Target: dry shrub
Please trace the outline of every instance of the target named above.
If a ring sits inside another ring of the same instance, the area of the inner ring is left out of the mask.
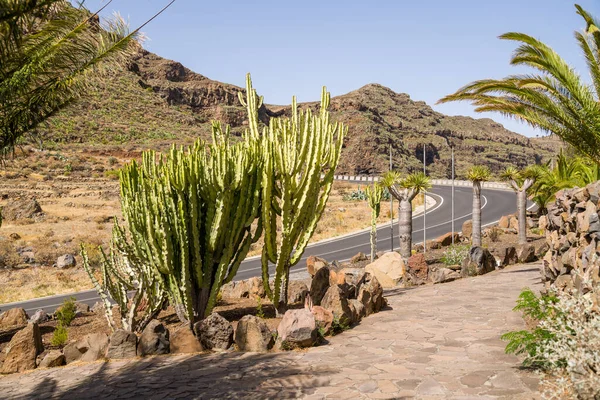
[[[5,239],[0,239],[0,268],[12,268],[22,263],[22,258],[18,253],[13,243]]]

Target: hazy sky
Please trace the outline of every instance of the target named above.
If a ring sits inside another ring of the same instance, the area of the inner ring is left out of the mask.
[[[516,44],[497,39],[498,35],[513,30],[533,35],[550,45],[588,79],[583,58],[573,36],[573,31],[583,29],[584,25],[570,0],[435,0],[409,1],[405,0],[371,1],[338,0],[304,1],[231,0],[209,1],[177,0],[167,11],[143,29],[148,38],[144,47],[161,56],[176,60],[193,70],[212,79],[243,86],[245,74],[250,71],[255,86],[268,104],[289,104],[294,93],[300,101],[318,100],[321,86],[325,84],[334,96],[346,93],[369,83],[379,83],[396,91],[408,93],[413,100],[424,100],[438,111],[451,115],[489,116],[502,123],[509,129],[533,137],[537,132],[525,125],[495,114],[476,114],[468,103],[434,104],[441,97],[476,79],[497,78],[524,71],[510,66],[508,62]],[[107,8],[108,14],[118,10],[135,28],[169,1],[165,0],[114,0]],[[600,18],[600,0],[580,0],[579,5]],[[106,1],[92,0],[85,3],[91,9],[104,5]]]

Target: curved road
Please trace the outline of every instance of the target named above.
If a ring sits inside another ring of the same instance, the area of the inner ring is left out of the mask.
[[[368,230],[316,243],[308,246],[301,261],[290,272],[304,270],[306,258],[311,255],[319,256],[329,260],[346,261],[359,252],[370,253],[370,234]],[[443,186],[434,186],[432,190],[428,193],[436,198],[437,204],[426,214],[427,232],[427,240],[435,238],[451,231],[451,187]],[[516,209],[516,203],[515,194],[511,191],[482,189],[482,222],[483,226],[496,222],[501,216],[514,213]],[[43,309],[48,312],[53,312],[67,298],[73,296],[79,301],[92,305],[99,301],[99,297],[94,289],[73,294],[58,295],[19,302],[0,305],[0,310],[18,307],[24,308],[30,315],[38,309]],[[455,229],[460,230],[463,222],[471,218],[472,202],[472,189],[467,187],[456,187],[455,192]],[[252,257],[243,262],[234,280],[241,280],[260,275],[260,258]],[[379,227],[377,233],[377,249],[382,250],[390,250],[390,227],[388,223]],[[423,215],[413,218],[413,243],[421,243],[423,239]],[[395,227],[395,248],[398,244],[397,227]],[[395,208],[398,202],[394,202]]]

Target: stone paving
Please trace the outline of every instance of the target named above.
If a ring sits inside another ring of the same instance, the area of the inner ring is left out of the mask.
[[[503,353],[504,343],[498,338],[502,333],[523,327],[522,318],[511,310],[521,289],[525,287],[538,288],[539,274],[537,265],[530,264],[510,267],[481,277],[469,278],[445,284],[389,292],[389,309],[367,318],[357,327],[331,338],[329,344],[300,352],[258,354],[254,353],[231,353],[166,356],[124,361],[83,364],[0,377],[0,399],[45,399],[49,398],[82,399],[265,399],[273,398],[346,399],[364,398],[375,399],[538,399],[538,380],[533,373],[519,369],[519,358]]]

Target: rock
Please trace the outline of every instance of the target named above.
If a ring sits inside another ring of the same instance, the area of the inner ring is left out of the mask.
[[[547,229],[548,225],[548,220],[546,216],[545,215],[541,215],[543,216],[540,216],[538,222],[538,226],[540,230],[544,231]]]
[[[233,343],[233,337],[234,331],[232,325],[224,318],[219,314],[214,312],[203,320],[198,322],[193,326],[197,337],[199,337],[203,348],[209,350],[226,350],[230,348]]]
[[[307,285],[303,282],[299,281],[290,281],[288,287],[288,304],[304,303],[306,297],[309,292]]]
[[[517,255],[519,262],[524,263],[526,263],[531,262],[536,260],[536,250],[534,245],[529,243],[525,243],[527,244],[520,245],[517,250]]]
[[[159,320],[153,320],[145,327],[138,341],[137,355],[140,356],[166,354],[170,352],[170,336],[169,331]]]
[[[512,229],[516,230],[517,232],[519,231],[518,218],[514,216],[513,215],[510,219],[509,228]]]
[[[339,286],[330,286],[321,302],[321,306],[332,312],[335,320],[339,321],[340,324],[350,324],[354,321],[352,312],[349,306],[348,299],[344,294],[343,290]]]
[[[198,353],[203,351],[202,345],[199,339],[194,334],[192,330],[189,325],[186,324],[174,330],[170,335],[169,342],[170,340],[170,353],[175,354],[179,354]]]
[[[278,340],[281,344],[281,348],[310,347],[317,341],[317,328],[314,315],[308,309],[296,309],[294,310],[288,310],[284,315],[277,329],[278,335]]]
[[[274,339],[272,334],[265,322],[256,316],[251,315],[247,315],[239,320],[235,334],[235,343],[240,351],[261,352],[265,352],[271,349],[274,344]]]
[[[105,358],[109,342],[109,339],[107,335],[103,333],[91,333],[93,334],[88,334],[79,340],[68,344],[64,347],[63,352],[67,364],[77,361],[90,362]]]
[[[27,199],[17,198],[19,199],[13,199],[4,206],[2,212],[3,218],[7,221],[17,221],[31,219],[40,220],[44,215],[43,210],[35,198]]]
[[[249,290],[250,288],[246,279],[241,281],[233,281],[226,284],[221,288],[222,297],[230,299],[249,298]]]
[[[75,310],[76,316],[80,316],[83,314],[90,312],[90,308],[88,304],[80,302],[75,302]]]
[[[112,359],[124,359],[135,358],[137,353],[137,337],[134,333],[121,329],[117,329],[110,337],[107,353],[107,358]]]
[[[355,286],[359,286],[363,281],[366,273],[365,274],[364,268],[357,268],[347,267],[337,272],[338,282],[335,284],[347,284]]]
[[[391,288],[395,287],[403,280],[405,273],[405,268],[404,261],[398,252],[388,252],[374,262],[367,265],[365,271],[376,277],[383,288]]]
[[[460,239],[460,235],[456,232],[449,232],[445,234],[434,240],[439,243],[440,243],[441,246],[448,246],[452,244],[452,240],[454,237],[454,243],[458,243]]]
[[[505,229],[509,228],[510,224],[509,223],[509,216],[503,216],[499,219],[498,226],[501,228]]]
[[[363,261],[367,261],[368,259],[367,255],[366,255],[362,252],[360,252],[358,253],[350,259],[351,264],[355,264]]]
[[[49,317],[45,311],[41,309],[38,309],[32,316],[29,320],[28,322],[30,323],[34,323],[39,324],[45,322],[49,320]]]
[[[60,269],[67,268],[75,267],[76,265],[76,261],[74,256],[70,254],[65,254],[65,255],[58,257],[55,266]]]
[[[311,311],[314,316],[316,324],[318,329],[321,329],[324,336],[328,335],[332,333],[333,313],[321,306],[313,306]]]
[[[468,276],[481,275],[494,271],[496,264],[496,260],[487,249],[475,246],[469,250],[469,256],[464,259],[462,265],[462,277]]]
[[[99,301],[92,306],[91,311],[94,313],[104,313],[105,311],[105,307],[103,303]]]
[[[357,323],[362,320],[362,318],[366,316],[366,312],[364,306],[359,300],[355,299],[349,299],[348,302],[349,307],[351,311],[352,317],[352,321],[353,323]]]
[[[417,253],[411,256],[408,260],[408,271],[415,284],[420,284],[426,281],[428,276],[428,272],[429,268],[424,255],[424,254]]]
[[[11,233],[9,236],[11,240],[15,241],[21,239],[21,236],[17,233]]]
[[[357,300],[361,302],[364,306],[365,316],[367,316],[378,312],[385,307],[387,303],[383,295],[383,289],[376,277],[369,274],[364,277],[364,281],[358,288]]]
[[[462,226],[462,236],[468,240],[470,240],[472,235],[472,220],[468,220],[464,222]]]
[[[16,250],[19,255],[20,256],[23,263],[27,264],[31,264],[35,263],[35,254],[32,248],[30,247],[18,247]]]
[[[328,266],[328,265],[327,261],[319,257],[313,256],[309,256],[306,261],[308,274],[309,273],[313,277],[320,268]]]
[[[436,284],[448,282],[456,280],[461,278],[461,275],[459,273],[448,268],[438,267],[429,269],[429,278],[432,283]]]
[[[2,329],[15,326],[19,326],[24,325],[28,323],[28,318],[27,314],[23,308],[14,308],[7,310],[0,314],[0,329]]]
[[[429,240],[425,243],[427,243],[427,249],[432,250],[440,249],[442,247],[441,243],[435,240]]]
[[[40,368],[51,368],[61,366],[66,364],[65,355],[59,350],[51,350],[45,355],[39,365]]]
[[[330,286],[330,271],[328,267],[324,266],[317,270],[313,277],[310,290],[310,296],[312,301],[314,305],[321,305],[321,300],[327,291]]]
[[[550,249],[549,243],[545,242],[542,245],[537,248],[536,253],[536,257],[539,259],[543,258],[545,255]]]
[[[497,260],[497,266],[504,267],[504,266],[516,264],[518,261],[517,252],[514,246],[504,246],[506,247],[493,248],[491,252]]]
[[[20,372],[36,368],[36,357],[44,350],[40,331],[37,324],[28,324],[25,328],[16,333],[4,350],[5,354],[5,358],[0,372],[6,374]]]
[[[248,280],[248,287],[249,297],[252,298],[264,298],[266,297],[266,293],[264,287],[262,278],[257,277],[253,277]]]

